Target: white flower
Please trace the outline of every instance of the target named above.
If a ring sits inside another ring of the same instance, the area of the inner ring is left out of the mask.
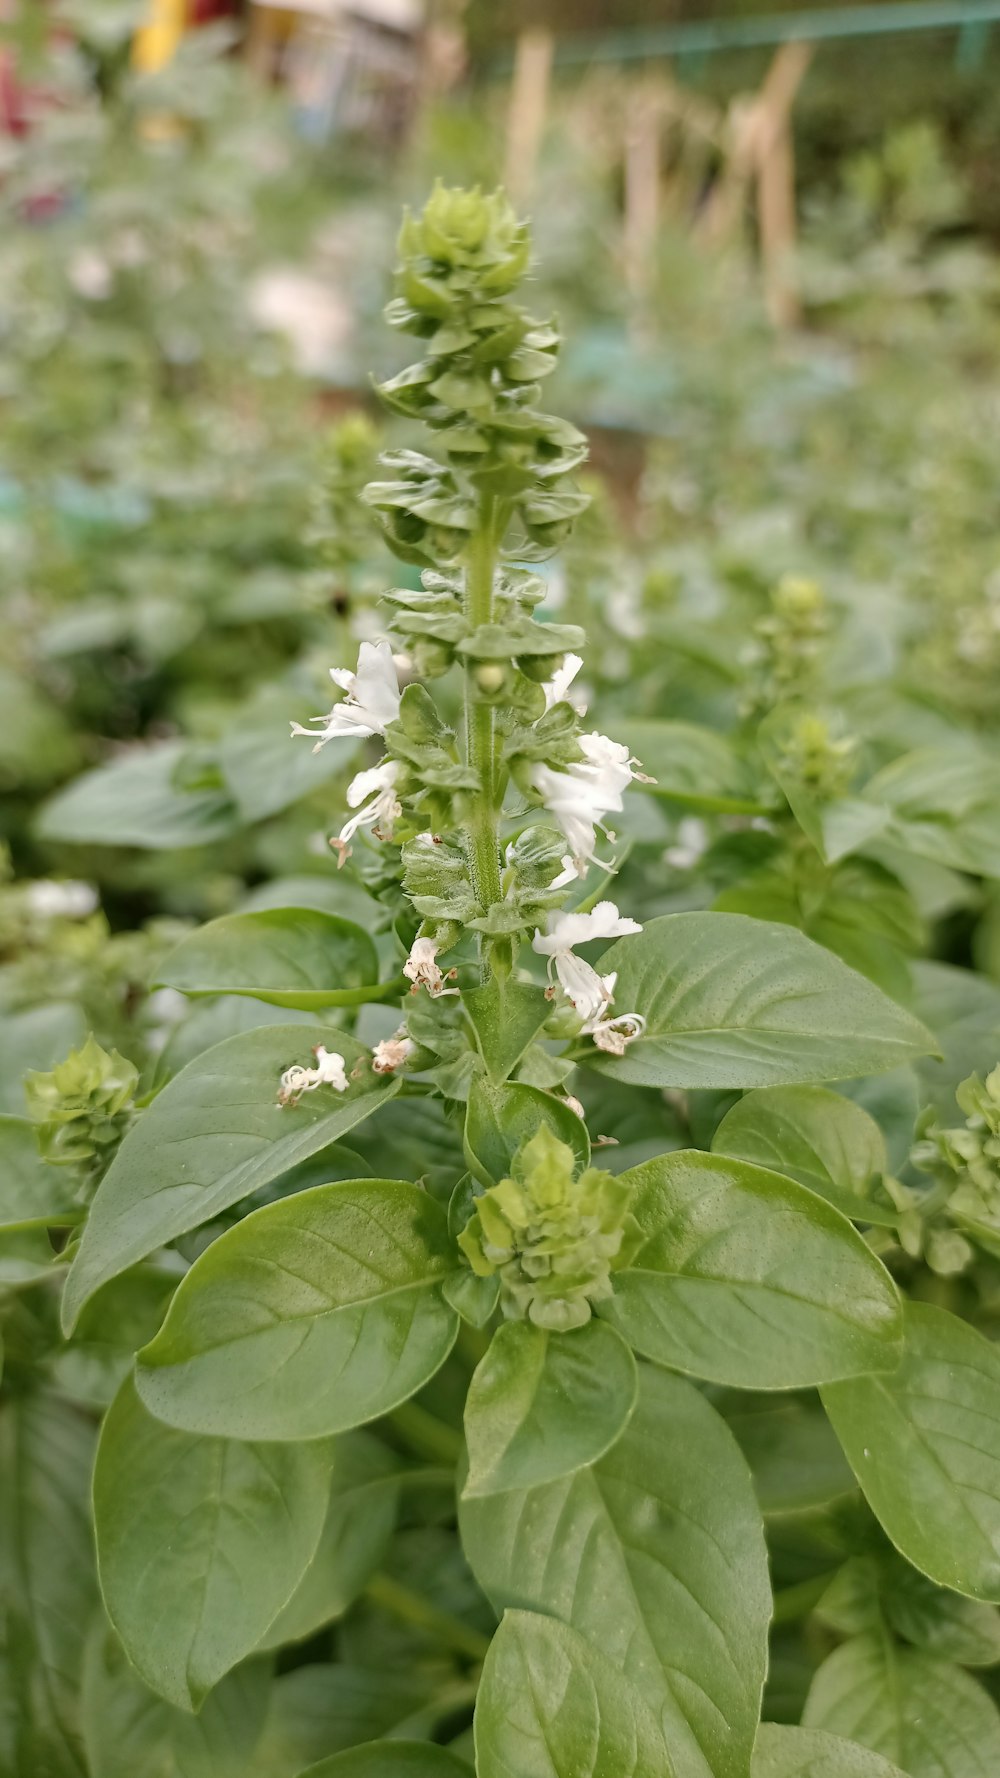
[[[423,985],[433,997],[457,993],[457,989],[445,987],[446,978],[436,961],[438,947],[430,937],[418,937],[412,945],[407,962],[403,966],[403,973],[413,984],[412,992],[416,992]]]
[[[543,684],[546,712],[557,703],[565,699],[568,691],[583,664],[582,657],[568,652],[563,658],[562,665],[552,678]],[[581,714],[584,706],[575,706]]]
[[[389,643],[384,641],[377,643],[361,642],[357,670],[330,668],[330,678],[348,695],[326,715],[313,718],[309,727],[292,722],[291,729],[294,736],[307,736],[315,741],[314,751],[318,751],[329,739],[345,737],[357,739],[384,733],[387,726],[398,717],[400,693],[395,663]]]
[[[388,1039],[381,1041],[374,1046],[372,1065],[375,1072],[382,1074],[391,1073],[405,1064],[416,1046],[406,1034],[404,1028],[400,1028]]]
[[[94,912],[99,904],[96,889],[88,883],[77,880],[63,880],[39,879],[26,885],[27,903],[30,912],[40,918],[84,918]]]
[[[398,761],[388,760],[377,767],[361,771],[352,779],[346,794],[348,806],[357,811],[345,824],[338,837],[331,840],[330,844],[338,852],[338,867],[342,866],[351,851],[350,842],[360,827],[369,826],[378,838],[391,838],[393,821],[401,815],[401,806],[395,792],[395,785],[402,768]]]
[[[321,1085],[329,1085],[339,1092],[345,1092],[348,1087],[344,1058],[336,1052],[329,1052],[321,1045],[314,1050],[317,1065],[311,1068],[300,1065],[293,1065],[282,1074],[279,1086],[278,1101],[282,1106],[296,1104],[303,1093],[314,1090]]]
[[[567,886],[577,880],[578,874],[575,861],[570,854],[564,854],[560,860],[562,868],[560,872],[548,885],[550,891],[560,889]]]
[[[622,794],[635,775],[628,747],[595,732],[579,736],[579,745],[584,757],[560,770],[541,764],[534,768],[534,783],[539,796],[558,822],[567,840],[577,876],[585,876],[587,865],[595,859],[596,831],[609,811],[620,812],[623,807]]]
[[[616,904],[606,901],[597,904],[590,913],[560,913],[550,918],[548,933],[536,932],[532,944],[536,953],[547,956],[549,975],[554,968],[563,991],[587,1026],[600,1024],[612,1002],[617,977],[615,971],[603,976],[591,965],[573,954],[574,946],[596,939],[609,938],[639,933],[642,926],[632,919],[620,917]]]
[[[646,1024],[645,1018],[637,1013],[628,1013],[609,1019],[599,1019],[591,1021],[583,1027],[582,1035],[590,1035],[598,1049],[616,1056],[623,1056],[627,1045],[643,1034]]]

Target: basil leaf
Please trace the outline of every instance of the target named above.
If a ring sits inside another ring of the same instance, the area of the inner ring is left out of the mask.
[[[239,817],[228,793],[219,781],[185,787],[184,775],[192,753],[186,741],[172,741],[156,746],[136,748],[76,778],[43,805],[34,829],[43,840],[161,850],[206,846],[230,836],[239,828]]]
[[[275,1446],[181,1433],[149,1415],[128,1379],[109,1410],[100,1437],[94,1479],[94,1507],[100,1581],[107,1612],[134,1667],[152,1690],[181,1709],[196,1710],[214,1685],[254,1648],[298,1584],[316,1549],[323,1526],[329,1491],[330,1449],[323,1443]]]
[[[751,1766],[751,1778],[907,1778],[898,1768],[867,1748],[840,1737],[798,1727],[761,1723]]]
[[[247,1662],[219,1683],[194,1717],[151,1693],[128,1664],[118,1640],[100,1624],[90,1638],[85,1657],[82,1696],[84,1739],[91,1770],[102,1778],[207,1778],[245,1778],[258,1770],[252,1763],[271,1698],[271,1675],[267,1662]]]
[[[446,1749],[427,1742],[394,1740],[375,1742],[342,1752],[309,1768],[300,1778],[471,1778],[469,1766]]]
[[[493,1085],[483,1078],[475,1078],[470,1089],[464,1131],[464,1146],[467,1163],[480,1182],[488,1186],[509,1174],[513,1158],[521,1144],[535,1135],[543,1122],[548,1123],[556,1136],[575,1151],[579,1170],[586,1168],[590,1160],[590,1143],[584,1122],[564,1101],[540,1089],[519,1083]]]
[[[476,1706],[475,1727],[478,1778],[668,1778],[673,1768],[657,1717],[638,1689],[625,1675],[575,1631],[549,1617],[518,1611],[506,1613],[487,1656]]]
[[[1000,1601],[1000,1354],[997,1347],[956,1316],[925,1304],[906,1305],[903,1359],[893,1376],[858,1379],[823,1390],[824,1405],[869,1502],[893,1543],[914,1566],[943,1586],[981,1600]]]
[[[297,1440],[342,1431],[382,1415],[409,1397],[437,1371],[453,1344],[459,1320],[441,1296],[440,1282],[454,1262],[443,1211],[415,1186],[399,1181],[367,1180],[321,1186],[262,1208],[213,1243],[183,1278],[158,1337],[139,1354],[136,1382],[150,1411],[185,1430],[249,1439]]]
[[[171,987],[192,995],[245,995],[281,1007],[310,1011],[333,1005],[351,1005],[376,998],[385,991],[378,983],[378,957],[370,935],[363,928],[333,913],[311,908],[282,907],[227,915],[193,931],[169,954],[160,967],[157,985]]]
[[[662,1369],[640,1366],[640,1398],[631,1422],[611,1451],[594,1466],[539,1487],[459,1503],[464,1548],[477,1579],[498,1611],[510,1606],[538,1611],[571,1626],[631,1681],[654,1709],[669,1747],[676,1778],[745,1778],[760,1710],[770,1599],[762,1525],[747,1467],[727,1427],[696,1389]]]
[[[470,1465],[464,1492],[467,1497],[496,1494],[512,1488],[530,1488],[568,1474],[600,1458],[620,1436],[634,1409],[639,1387],[635,1361],[627,1345],[611,1328],[593,1320],[568,1334],[550,1332],[525,1321],[509,1322],[498,1329],[470,1384],[464,1415]]]
[[[748,1388],[794,1388],[895,1366],[900,1358],[901,1310],[895,1284],[861,1237],[837,1211],[793,1181],[743,1162],[692,1151],[667,1154],[621,1176],[632,1184],[630,1209],[644,1237],[628,1268],[616,1274],[614,1294],[596,1308],[642,1355],[710,1381]]]
[[[863,1635],[846,1642],[826,1660],[815,1675],[805,1707],[803,1726],[855,1739],[896,1764],[911,1778],[994,1778],[1000,1767],[1000,1716],[993,1701],[977,1683],[958,1668],[919,1653],[901,1649],[884,1635]]]
[[[896,1210],[866,1202],[871,1188],[889,1168],[884,1139],[877,1123],[861,1106],[827,1088],[811,1084],[763,1089],[748,1093],[724,1116],[712,1140],[712,1152],[734,1156],[793,1178],[855,1220],[893,1227],[899,1218]]]
[[[270,1025],[231,1037],[195,1058],[164,1088],[125,1139],[98,1190],[66,1286],[63,1307],[64,1329],[70,1333],[84,1304],[100,1285],[184,1232],[202,1224],[284,1174],[346,1133],[398,1090],[399,1080],[367,1071],[342,1094],[326,1086],[305,1094],[297,1105],[280,1107],[276,1099],[281,1072],[294,1062],[311,1062],[310,1045],[318,1044],[343,1055],[348,1075],[369,1053],[351,1037],[327,1026]]]
[[[638,787],[679,806],[709,812],[765,814],[765,801],[759,795],[749,768],[736,752],[731,742],[715,729],[681,721],[631,720],[626,716],[616,724],[616,732],[642,763],[643,772],[655,782]]]
[[[70,1170],[48,1164],[40,1156],[33,1126],[23,1118],[0,1115],[0,1233],[59,1220],[68,1213],[73,1217],[80,1215],[80,1206],[73,1203],[74,1182]]]
[[[601,974],[616,972],[615,1011],[639,1013],[646,1021],[645,1031],[619,1059],[595,1050],[590,1065],[631,1084],[693,1088],[751,1087],[852,1077],[883,1071],[934,1049],[934,1039],[913,1016],[829,952],[789,926],[735,914],[694,912],[663,916],[647,923],[641,934],[618,940],[600,957]]]

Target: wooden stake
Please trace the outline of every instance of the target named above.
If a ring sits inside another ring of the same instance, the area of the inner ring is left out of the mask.
[[[801,319],[799,299],[792,275],[792,263],[796,242],[794,147],[791,126],[792,105],[813,56],[813,45],[801,42],[788,42],[777,51],[760,95],[756,155],[758,218],[766,303],[772,323],[779,328],[793,328]]]
[[[626,119],[624,162],[624,264],[626,281],[633,297],[640,298],[646,285],[658,229],[660,208],[660,152],[663,109],[660,92],[647,85],[631,96]]]
[[[545,127],[553,50],[553,37],[550,31],[538,27],[520,32],[517,41],[508,119],[505,172],[505,185],[514,202],[524,202],[529,196],[533,185],[538,156]]]

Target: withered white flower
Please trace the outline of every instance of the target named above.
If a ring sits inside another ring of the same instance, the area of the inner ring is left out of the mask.
[[[630,755],[628,747],[596,732],[579,736],[579,745],[584,758],[558,770],[543,763],[533,768],[536,791],[565,834],[578,877],[585,875],[588,864],[595,859],[596,832],[607,812],[621,812],[623,793],[636,774],[633,769],[637,763]]]
[[[445,994],[456,994],[458,989],[445,987],[446,978],[436,961],[438,947],[430,937],[418,937],[413,943],[407,960],[403,967],[403,974],[412,982],[414,991],[423,986],[435,998]]]
[[[574,946],[598,939],[630,935],[642,931],[641,924],[621,915],[613,902],[603,900],[588,913],[564,912],[550,917],[547,933],[536,931],[532,944],[536,953],[547,957],[549,977],[554,969],[564,993],[586,1025],[601,1022],[612,1001],[617,977],[615,971],[603,976],[589,963],[574,955]]]
[[[374,768],[364,770],[355,775],[347,789],[346,798],[349,807],[357,811],[330,843],[338,855],[338,867],[342,866],[351,851],[350,841],[362,826],[370,827],[378,838],[391,839],[393,822],[401,815],[401,807],[394,788],[402,769],[398,761],[389,760]]]
[[[357,670],[330,668],[330,678],[348,695],[325,716],[318,716],[310,720],[310,726],[291,723],[292,736],[306,736],[314,740],[316,752],[331,739],[347,737],[357,739],[384,733],[387,726],[398,717],[400,693],[396,668],[389,642],[381,641],[377,643],[361,642]]]
[[[391,1073],[405,1064],[415,1047],[413,1040],[406,1035],[405,1028],[400,1027],[390,1038],[382,1040],[376,1044],[373,1051],[372,1066],[375,1072],[382,1074]]]
[[[335,1052],[329,1052],[321,1045],[314,1050],[317,1065],[311,1068],[295,1064],[282,1073],[279,1085],[278,1100],[282,1106],[296,1104],[303,1093],[314,1090],[322,1085],[329,1085],[339,1092],[345,1092],[348,1087],[344,1057]]]
[[[642,1035],[646,1025],[645,1017],[637,1013],[627,1013],[608,1019],[597,1018],[584,1025],[581,1035],[590,1035],[598,1049],[615,1056],[623,1056],[628,1044]]]

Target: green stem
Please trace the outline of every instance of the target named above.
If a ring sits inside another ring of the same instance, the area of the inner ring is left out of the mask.
[[[415,1455],[454,1466],[464,1450],[464,1442],[460,1433],[414,1402],[408,1400],[391,1411],[387,1417],[391,1428]]]
[[[794,1622],[808,1615],[818,1603],[831,1583],[838,1570],[833,1569],[777,1591],[774,1595],[772,1625],[777,1626]]]
[[[480,1662],[484,1660],[490,1645],[490,1639],[451,1613],[442,1610],[385,1574],[376,1574],[368,1584],[366,1594],[369,1599],[401,1620],[431,1633],[448,1647],[464,1657]]]
[[[495,746],[495,719],[493,706],[475,700],[471,677],[476,668],[469,666],[465,686],[466,740],[467,761],[478,774],[481,787],[469,827],[469,862],[474,890],[483,909],[502,899],[499,850]],[[466,614],[473,628],[493,621],[493,582],[495,562],[497,517],[495,497],[484,494],[480,503],[479,522],[470,542],[466,567]]]

